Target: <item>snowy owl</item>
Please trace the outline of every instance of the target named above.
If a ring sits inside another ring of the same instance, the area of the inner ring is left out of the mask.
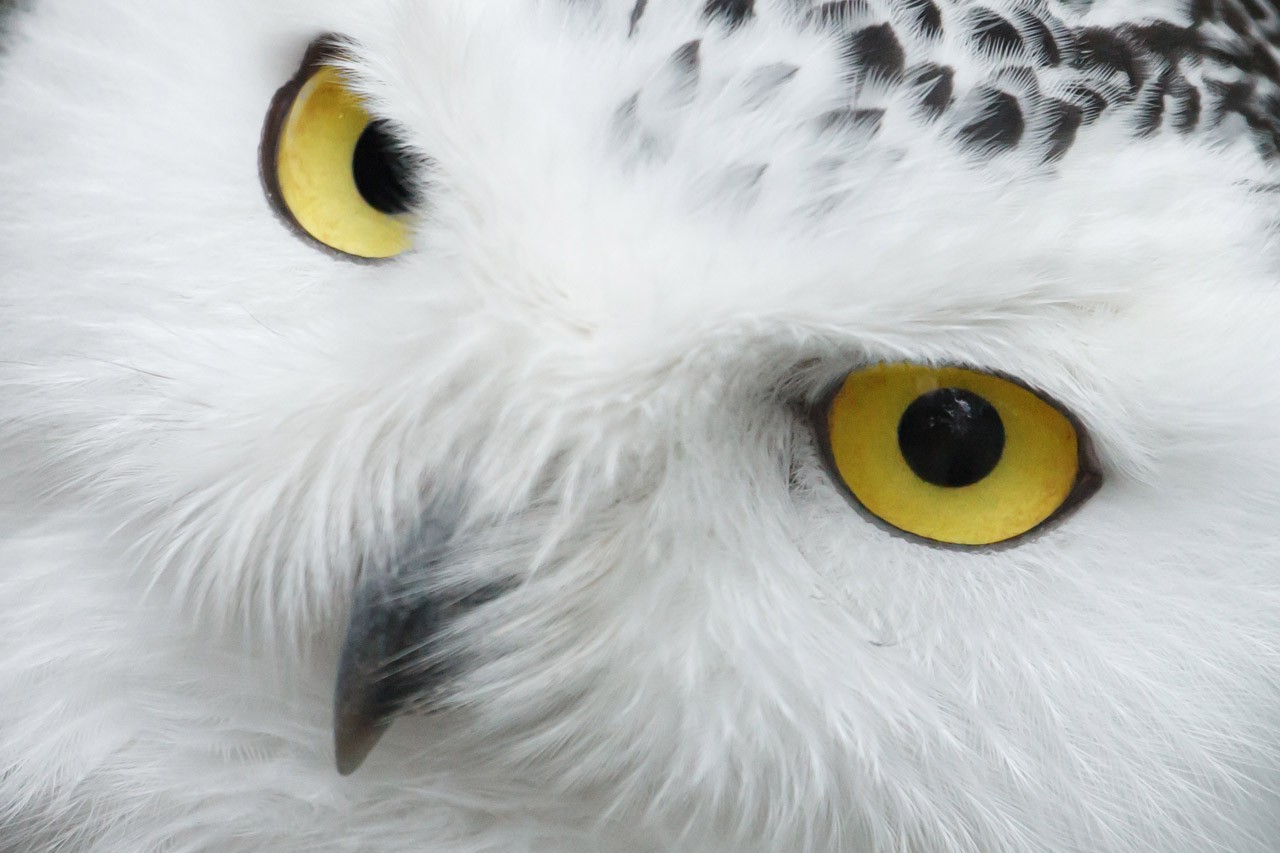
[[[1280,13],[1252,0],[0,0],[0,852],[502,853],[1273,853],[1280,850],[1280,61]]]

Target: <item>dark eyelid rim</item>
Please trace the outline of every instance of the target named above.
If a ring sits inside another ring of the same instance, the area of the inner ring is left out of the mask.
[[[353,46],[350,39],[335,33],[325,33],[314,39],[308,47],[298,70],[274,95],[267,111],[259,144],[259,175],[267,199],[274,213],[289,229],[308,243],[335,258],[360,265],[382,265],[395,261],[396,257],[368,258],[340,251],[315,238],[298,221],[284,200],[280,187],[277,160],[283,127],[301,89],[321,68],[351,59]]]
[[[829,415],[832,404],[848,376],[874,365],[869,363],[846,373],[818,396],[815,402],[807,405],[803,415],[816,437],[819,454],[828,475],[856,512],[876,526],[894,535],[916,543],[940,549],[970,553],[991,553],[1021,546],[1057,526],[1099,491],[1103,483],[1101,464],[1089,432],[1073,413],[1053,398],[1014,376],[965,364],[949,363],[931,366],[935,369],[957,368],[994,377],[1023,388],[1056,410],[1072,425],[1077,439],[1077,473],[1075,482],[1065,499],[1049,516],[1027,531],[999,542],[980,545],[967,545],[930,539],[898,528],[873,513],[860,502],[839,473],[831,447],[829,428]]]

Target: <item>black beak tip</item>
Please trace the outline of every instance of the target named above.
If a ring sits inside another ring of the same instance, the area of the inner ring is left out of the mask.
[[[340,708],[335,716],[334,738],[336,765],[338,772],[343,776],[348,776],[357,771],[383,736],[388,726],[365,714],[351,713],[343,713]]]

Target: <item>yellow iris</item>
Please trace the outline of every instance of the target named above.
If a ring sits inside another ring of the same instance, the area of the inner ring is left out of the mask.
[[[853,496],[866,510],[899,530],[942,543],[983,546],[1011,539],[1034,529],[1065,505],[1081,479],[1080,437],[1070,420],[1059,410],[1019,384],[995,376],[959,368],[934,368],[905,364],[882,364],[848,375],[832,402],[826,419],[831,457],[839,474]],[[948,418],[960,418],[958,428]]]
[[[371,118],[358,97],[344,84],[340,71],[329,65],[320,64],[310,68],[310,74],[294,94],[278,127],[268,126],[267,139],[270,150],[264,152],[269,159],[264,168],[270,190],[285,214],[313,239],[340,252],[360,258],[375,259],[394,257],[410,246],[410,230],[403,216],[377,209],[363,195],[357,181],[355,166],[358,145],[371,124]],[[286,97],[292,90],[288,86],[281,94]]]

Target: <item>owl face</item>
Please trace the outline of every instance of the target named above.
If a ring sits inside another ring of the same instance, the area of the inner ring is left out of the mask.
[[[1280,466],[1274,168],[1228,114],[1201,133],[1178,132],[1178,89],[1154,130],[1139,101],[1114,94],[1131,70],[1090,67],[1089,28],[1119,26],[1131,9],[1115,0],[1038,18],[1063,57],[1034,54],[1023,15],[999,7],[1018,44],[989,45],[1002,30],[952,5],[634,2],[98,2],[43,0],[13,14],[0,67],[0,390],[6,561],[0,684],[25,685],[22,699],[0,700],[0,727],[19,732],[56,706],[39,739],[0,741],[0,807],[32,840],[124,849],[172,838],[194,850],[270,839],[272,849],[508,849],[865,850],[1270,849],[1278,823],[1280,668]],[[1093,79],[1111,106],[1094,116],[1066,92]],[[1171,27],[1192,27],[1187,9],[1172,2],[1147,11]],[[1215,70],[1205,59],[1183,81],[1207,88]]]

